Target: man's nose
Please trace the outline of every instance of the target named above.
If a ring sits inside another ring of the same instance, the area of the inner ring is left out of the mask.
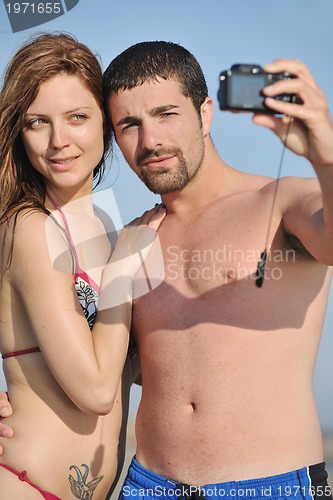
[[[161,136],[158,125],[152,122],[142,124],[140,128],[139,135],[140,148],[145,150],[152,151],[161,146],[163,142]]]

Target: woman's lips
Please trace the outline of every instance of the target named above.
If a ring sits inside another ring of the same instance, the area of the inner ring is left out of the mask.
[[[57,170],[61,171],[65,171],[71,169],[75,163],[77,158],[79,158],[77,156],[73,156],[71,157],[61,158],[57,158],[49,159],[51,166]]]

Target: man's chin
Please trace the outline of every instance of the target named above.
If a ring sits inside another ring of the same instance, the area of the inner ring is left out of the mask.
[[[184,188],[184,185],[179,186],[174,184],[170,185],[165,185],[161,186],[160,184],[158,185],[156,184],[141,178],[142,181],[149,190],[153,193],[159,195],[164,195],[180,191]]]

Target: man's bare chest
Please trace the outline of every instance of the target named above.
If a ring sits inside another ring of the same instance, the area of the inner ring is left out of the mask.
[[[171,284],[184,291],[201,293],[226,284],[237,282],[255,277],[258,262],[266,244],[267,228],[264,217],[260,214],[247,214],[242,210],[242,218],[238,212],[210,218],[201,218],[189,227],[177,226],[165,227],[160,239],[163,252],[166,282]],[[281,241],[281,234],[275,222],[274,232],[274,254],[283,253],[284,249]]]

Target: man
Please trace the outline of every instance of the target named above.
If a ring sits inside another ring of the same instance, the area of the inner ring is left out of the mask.
[[[143,392],[136,423],[137,450],[124,485],[121,498],[224,498],[236,496],[258,498],[330,496],[324,468],[321,433],[312,393],[312,375],[324,317],[333,265],[333,127],[324,95],[303,63],[292,60],[279,60],[264,68],[269,72],[290,72],[295,78],[277,82],[263,90],[266,106],[285,116],[257,115],[253,119],[256,124],[269,128],[286,143],[288,148],[310,160],[318,179],[285,178],[278,181],[267,177],[250,175],[234,169],[219,158],[210,136],[213,107],[200,66],[190,53],[178,45],[164,42],[147,42],[130,47],[113,61],[105,72],[105,96],[117,142],[127,162],[149,189],[160,194],[167,209],[167,215],[159,230],[159,238],[164,254],[165,278],[162,284],[136,300],[134,306],[133,329],[141,359]],[[263,287],[255,287],[257,263],[266,245],[268,252]],[[286,103],[272,98],[282,93],[298,94],[298,103]],[[286,139],[289,116],[292,120],[290,131]]]

